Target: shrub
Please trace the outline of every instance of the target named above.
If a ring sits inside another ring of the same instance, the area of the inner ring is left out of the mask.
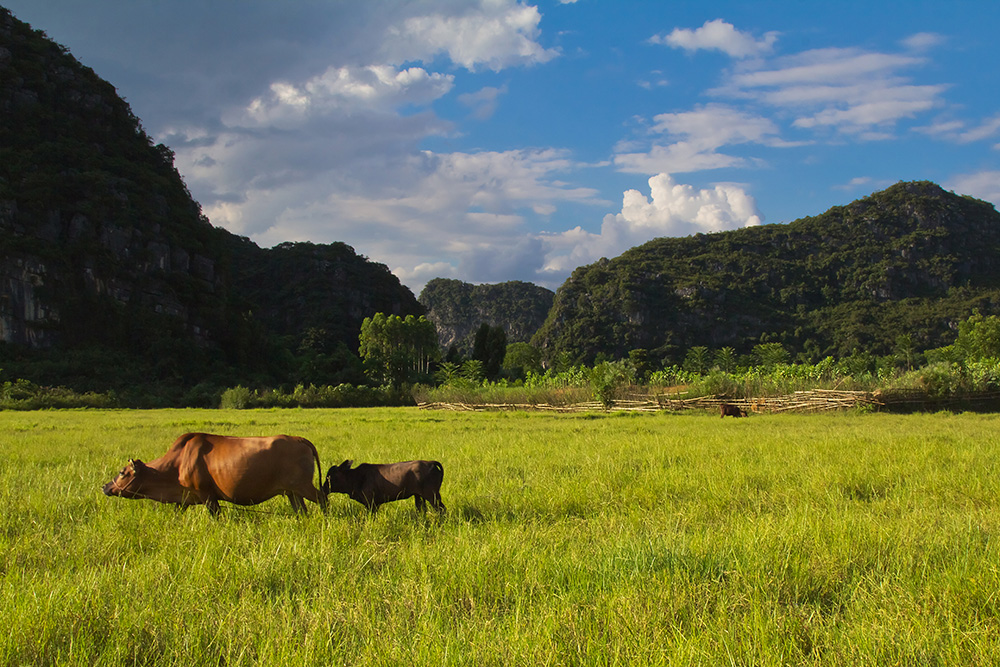
[[[250,406],[251,396],[251,392],[248,388],[238,385],[239,386],[225,390],[222,394],[220,401],[220,408],[225,409],[245,409]]]

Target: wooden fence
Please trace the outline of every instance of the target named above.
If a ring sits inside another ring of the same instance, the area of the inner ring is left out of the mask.
[[[714,395],[685,399],[677,398],[675,394],[632,394],[615,401],[609,411],[646,412],[677,412],[701,410],[719,414],[721,404],[730,404],[742,408],[746,413],[769,414],[786,412],[809,413],[854,409],[891,412],[956,411],[1000,412],[1000,392],[963,393],[940,397],[930,396],[921,390],[882,390],[874,392],[815,389],[781,396],[740,399]],[[458,411],[542,411],[566,413],[605,411],[605,405],[596,401],[561,405],[505,403],[490,404],[442,403],[420,403],[419,408]]]
[[[818,390],[800,391],[784,396],[747,399],[732,399],[720,396],[708,396],[686,399],[673,398],[667,395],[630,395],[615,401],[609,411],[647,412],[703,410],[719,413],[719,406],[724,403],[738,406],[748,413],[815,412],[867,407],[875,410],[883,404],[870,392],[830,390]],[[437,403],[420,403],[419,408],[459,411],[525,411],[578,412],[605,411],[605,406],[601,402],[594,401],[563,405],[502,403],[495,404]]]

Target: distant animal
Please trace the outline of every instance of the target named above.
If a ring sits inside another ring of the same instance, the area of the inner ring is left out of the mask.
[[[425,502],[430,503],[437,511],[444,512],[445,507],[441,500],[440,489],[443,481],[444,469],[439,461],[417,460],[385,464],[363,463],[352,469],[353,460],[345,460],[342,464],[329,468],[322,490],[326,493],[344,493],[354,500],[366,506],[373,513],[384,503],[414,497],[416,508],[422,511],[426,509]]]
[[[724,403],[720,405],[720,416],[723,418],[727,416],[738,417],[736,418],[748,416],[745,411],[735,405]]]
[[[205,504],[212,515],[217,515],[220,510],[219,502],[224,501],[238,505],[255,505],[280,494],[287,496],[294,511],[305,513],[304,498],[317,503],[326,510],[326,494],[313,485],[314,462],[317,476],[321,475],[320,461],[315,446],[305,438],[282,435],[266,437],[235,437],[202,433],[186,433],[178,438],[164,455],[148,463],[132,458],[113,480],[102,488],[106,495],[134,499],[147,499],[183,506]]]

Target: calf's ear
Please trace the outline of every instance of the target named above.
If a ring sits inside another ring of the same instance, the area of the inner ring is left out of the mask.
[[[353,464],[353,460],[345,460],[339,467],[343,469],[350,469],[351,465]]]

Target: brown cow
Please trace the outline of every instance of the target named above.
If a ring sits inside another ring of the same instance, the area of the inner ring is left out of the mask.
[[[201,433],[187,433],[177,439],[166,454],[146,464],[139,460],[131,460],[114,479],[103,487],[105,495],[155,500],[184,507],[196,504],[205,504],[213,516],[219,513],[221,500],[240,505],[255,505],[282,493],[288,497],[294,511],[306,512],[304,499],[308,499],[326,508],[326,493],[317,490],[312,481],[314,461],[318,475],[322,473],[316,447],[304,438],[281,435],[266,437],[234,437]]]
[[[322,488],[325,493],[345,493],[352,499],[366,506],[373,514],[382,503],[414,497],[417,510],[425,510],[425,501],[430,503],[437,511],[445,512],[445,507],[441,500],[440,489],[443,479],[444,471],[441,462],[420,460],[386,464],[375,464],[363,463],[352,469],[352,460],[346,460],[341,465],[330,468]]]
[[[726,416],[730,416],[738,418],[747,416],[746,412],[737,406],[730,404],[724,403],[720,405],[720,415],[723,419]]]

